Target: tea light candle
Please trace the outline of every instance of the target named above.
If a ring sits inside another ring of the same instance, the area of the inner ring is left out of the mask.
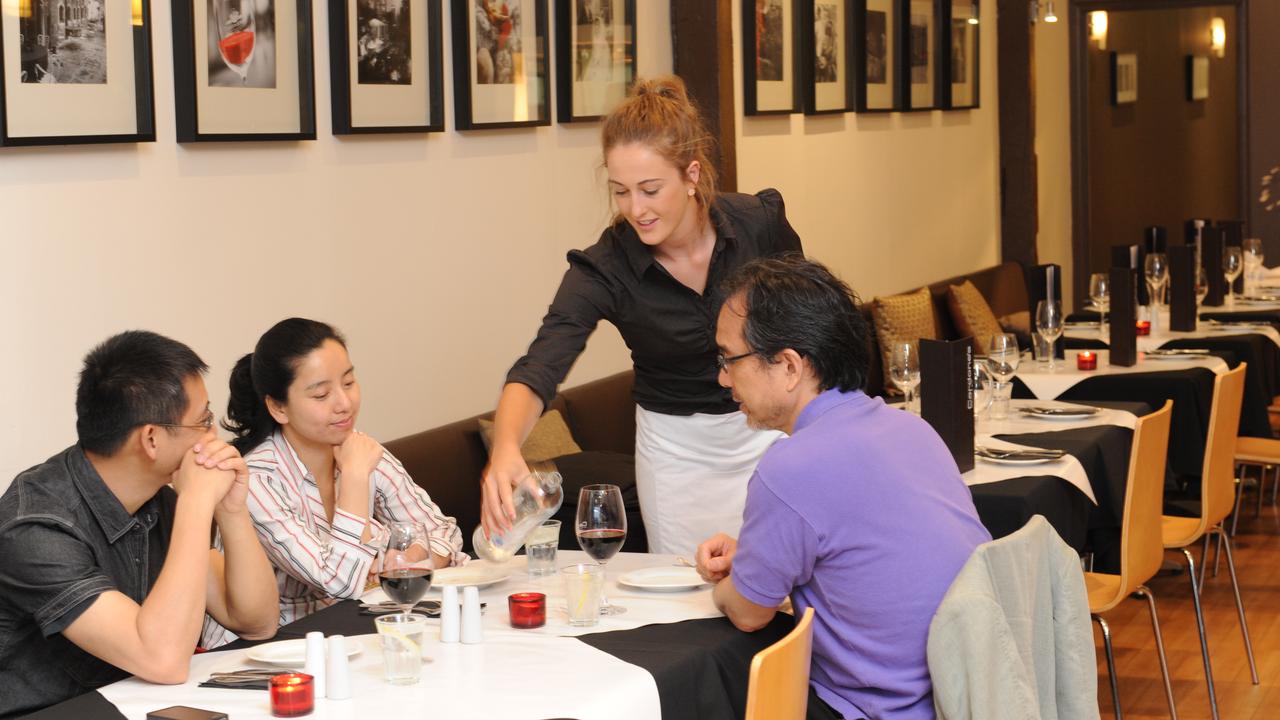
[[[272,677],[270,683],[270,702],[272,715],[278,717],[295,717],[311,714],[314,708],[314,695],[313,676],[301,673],[287,673]]]
[[[1097,357],[1096,353],[1089,351],[1084,351],[1077,354],[1077,366],[1078,370],[1095,370],[1097,367]]]
[[[1151,329],[1151,321],[1141,320],[1136,322],[1135,331],[1137,336],[1149,336]]]
[[[508,599],[511,626],[515,628],[531,629],[545,626],[545,607],[546,597],[544,593],[530,592],[511,594]]]

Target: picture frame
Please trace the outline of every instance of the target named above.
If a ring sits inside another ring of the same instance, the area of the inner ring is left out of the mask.
[[[155,141],[154,96],[150,0],[109,3],[74,3],[70,8],[53,0],[12,0],[0,3],[0,147],[142,142]]]
[[[855,78],[855,108],[857,112],[889,112],[902,109],[902,84],[899,79],[902,49],[902,3],[898,0],[854,0],[853,15]]]
[[[316,139],[311,3],[306,0],[172,0],[176,127],[178,143],[232,141],[296,141]]]
[[[332,125],[334,135],[435,132],[443,130],[443,65],[441,0],[329,0],[329,31]]]
[[[743,92],[745,116],[798,113],[801,103],[801,79],[797,69],[800,41],[794,5],[807,0],[742,0]]]
[[[451,9],[456,129],[461,130],[547,126],[551,122],[548,98],[548,22],[546,0],[504,0],[497,6],[497,0],[454,0]]]
[[[1208,56],[1187,55],[1186,60],[1186,89],[1188,101],[1196,102],[1209,99],[1210,91],[1209,85],[1210,75],[1210,61]]]
[[[948,28],[941,38],[946,50],[940,54],[943,98],[942,107],[949,109],[974,109],[979,107],[980,101],[979,87],[980,65],[980,0],[943,0],[944,21],[941,27]]]
[[[1113,106],[1117,105],[1137,103],[1138,98],[1138,55],[1134,53],[1121,53],[1113,51],[1110,56],[1111,101]]]
[[[853,28],[853,0],[800,0],[797,15],[801,41],[800,49],[804,114],[811,115],[841,113],[853,110],[856,104],[856,87],[853,61],[856,50]]]
[[[940,3],[947,0],[903,0],[901,31],[902,52],[900,62],[900,74],[902,85],[903,110],[932,110],[943,106],[939,57],[943,45],[940,39],[941,16]]]
[[[555,0],[557,121],[567,123],[600,120],[622,100],[635,82],[638,50],[635,0]]]

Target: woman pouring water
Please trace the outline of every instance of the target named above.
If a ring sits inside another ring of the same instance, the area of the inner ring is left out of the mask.
[[[482,523],[488,533],[510,526],[512,486],[529,474],[519,449],[601,319],[616,325],[631,352],[635,371],[636,431],[636,484],[651,552],[678,554],[693,552],[699,542],[717,532],[736,533],[741,522],[747,482],[760,456],[780,433],[750,429],[735,400],[717,381],[720,371],[742,357],[722,357],[715,343],[715,323],[722,300],[717,291],[719,280],[752,258],[801,251],[801,241],[786,219],[781,195],[774,189],[751,195],[716,192],[715,171],[709,159],[714,143],[678,77],[638,81],[630,96],[603,121],[602,144],[608,187],[616,209],[613,221],[591,248],[568,253],[569,267],[529,350],[510,370],[497,408],[491,459],[483,478]]]

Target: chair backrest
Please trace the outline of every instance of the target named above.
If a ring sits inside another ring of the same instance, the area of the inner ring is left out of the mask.
[[[814,609],[809,607],[788,635],[755,655],[750,668],[749,684],[745,720],[803,720],[806,714],[808,697]]]
[[[1233,509],[1235,496],[1234,477],[1234,456],[1245,382],[1246,363],[1240,363],[1235,370],[1216,376],[1205,450],[1201,484],[1201,508],[1202,532],[1222,521]]]
[[[1159,411],[1138,419],[1134,431],[1121,531],[1121,586],[1119,592],[1122,597],[1130,594],[1156,574],[1162,563],[1164,551],[1162,539],[1162,505],[1164,480],[1173,401],[1167,401]]]

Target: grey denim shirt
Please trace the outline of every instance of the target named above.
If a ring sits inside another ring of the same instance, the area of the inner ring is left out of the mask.
[[[79,446],[73,446],[19,475],[0,498],[0,719],[30,712],[128,677],[127,673],[85,652],[61,635],[104,591],[116,590],[141,603],[158,577],[168,547],[176,504],[176,494],[166,486],[131,516],[99,476]]]

